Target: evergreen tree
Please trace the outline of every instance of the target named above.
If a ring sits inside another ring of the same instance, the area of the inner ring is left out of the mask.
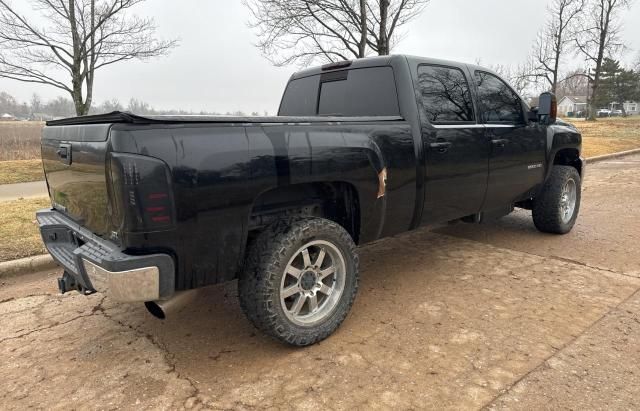
[[[599,93],[596,103],[599,107],[608,107],[610,103],[617,103],[622,110],[624,115],[626,115],[623,102],[628,101],[635,101],[640,100],[640,73],[633,70],[626,69],[620,65],[619,61],[607,58],[603,62],[602,68],[601,81],[601,93]]]

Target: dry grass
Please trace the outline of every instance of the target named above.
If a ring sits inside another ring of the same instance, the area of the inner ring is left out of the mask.
[[[44,127],[44,122],[18,121],[4,122],[0,122],[0,161],[11,160],[28,160],[40,158],[40,140],[42,128]]]
[[[633,149],[640,148],[640,116],[635,116],[624,118],[604,118],[594,122],[586,121],[577,121],[574,119],[566,119],[573,124],[581,131],[583,138],[583,154],[586,158],[590,157],[618,152]]]
[[[38,181],[44,180],[44,175],[42,166],[42,162],[39,158],[34,160],[0,161],[0,184],[8,184]]]
[[[34,198],[0,202],[0,207],[2,207],[2,217],[3,221],[0,225],[0,261],[7,261],[16,259],[45,253],[46,251],[41,239],[35,217],[35,212],[39,209],[50,207],[50,202],[48,198]]]

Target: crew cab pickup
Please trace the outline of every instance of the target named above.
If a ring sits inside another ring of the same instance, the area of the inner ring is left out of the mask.
[[[286,343],[304,346],[328,337],[344,320],[355,298],[359,280],[356,246],[421,227],[456,220],[479,222],[506,215],[516,207],[532,210],[533,222],[540,231],[563,234],[571,230],[577,218],[585,163],[581,156],[581,135],[569,124],[555,121],[555,97],[547,92],[541,96],[539,108],[531,109],[505,81],[487,68],[447,61],[398,55],[339,62],[294,73],[287,85],[276,117],[141,116],[119,112],[47,122],[42,138],[42,156],[52,207],[36,214],[46,249],[65,270],[59,281],[60,291],[101,292],[120,302],[144,302],[151,313],[161,318],[192,289],[237,279],[241,306],[251,322],[262,331]]]

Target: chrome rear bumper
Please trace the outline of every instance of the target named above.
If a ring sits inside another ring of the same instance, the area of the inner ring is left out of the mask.
[[[56,210],[39,210],[36,215],[43,241],[50,254],[74,279],[78,290],[85,292],[99,292],[104,293],[114,300],[122,302],[143,302],[167,299],[175,293],[175,272],[173,258],[167,254],[157,254],[136,256],[125,254],[114,244],[95,235]]]
[[[145,267],[129,270],[112,272],[85,259],[81,259],[86,273],[95,291],[108,295],[115,300],[122,302],[139,302],[154,301],[160,299],[160,274],[157,266]]]

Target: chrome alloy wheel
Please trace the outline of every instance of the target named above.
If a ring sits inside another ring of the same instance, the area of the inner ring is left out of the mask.
[[[304,245],[295,252],[285,268],[280,287],[280,298],[281,306],[287,318],[295,324],[305,326],[311,326],[326,319],[332,314],[339,303],[345,287],[346,265],[343,255],[337,247],[329,242],[321,240],[315,240]]]
[[[560,206],[560,215],[563,223],[568,223],[572,218],[575,210],[577,197],[577,190],[576,183],[573,179],[569,179],[565,184],[562,190],[561,194],[559,208]]]

